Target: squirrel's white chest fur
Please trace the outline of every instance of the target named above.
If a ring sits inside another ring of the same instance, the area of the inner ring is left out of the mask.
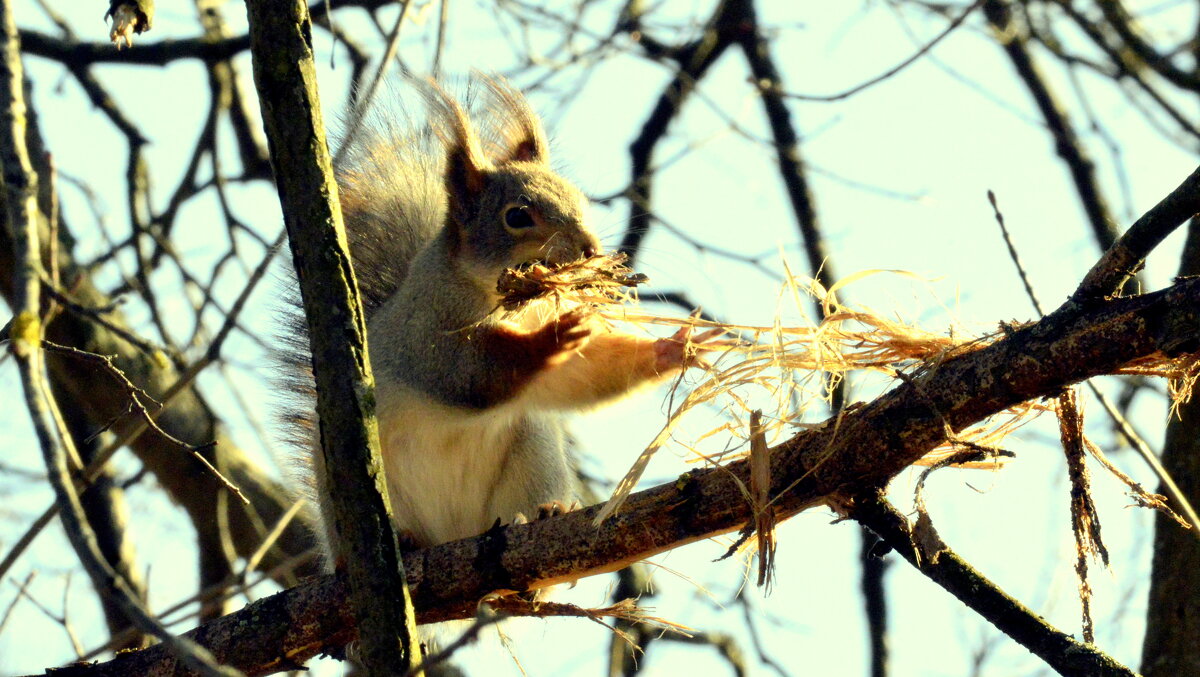
[[[377,406],[381,447],[393,515],[397,528],[411,535],[418,545],[425,546],[480,534],[497,521],[510,522],[519,511],[531,516],[537,505],[554,501],[569,502],[575,498],[575,479],[564,461],[562,422],[552,414],[532,414],[514,407],[501,406],[479,411],[468,411],[435,403],[428,398],[402,387],[381,390]]]

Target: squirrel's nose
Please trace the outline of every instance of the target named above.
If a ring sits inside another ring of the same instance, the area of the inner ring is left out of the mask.
[[[583,258],[589,258],[597,255],[601,253],[602,249],[599,242],[594,236],[587,232],[587,236],[584,242],[582,243],[581,252]]]

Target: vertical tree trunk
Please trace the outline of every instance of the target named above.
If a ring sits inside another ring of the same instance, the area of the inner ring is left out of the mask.
[[[1165,515],[1156,516],[1153,562],[1147,616],[1147,626],[1142,657],[1142,671],[1145,677],[1172,677],[1200,675],[1200,539],[1194,531],[1185,530]],[[1173,417],[1168,424],[1161,462],[1193,505],[1200,504],[1200,398],[1194,396],[1191,401],[1179,407],[1178,417]],[[1200,275],[1200,218],[1192,218],[1180,268],[1180,275]]]

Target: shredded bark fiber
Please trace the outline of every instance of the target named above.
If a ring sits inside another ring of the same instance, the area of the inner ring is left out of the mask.
[[[634,289],[648,280],[625,266],[625,256],[595,256],[576,263],[552,268],[540,265],[505,272],[498,285],[504,309],[516,314],[531,307],[531,301],[552,300],[555,308],[591,307],[607,323],[648,332],[656,325],[669,328],[690,327],[696,334],[719,328],[727,337],[688,346],[702,357],[694,364],[704,370],[700,379],[676,379],[667,420],[618,485],[597,521],[609,517],[632,491],[654,453],[671,440],[685,414],[700,405],[717,405],[727,421],[699,436],[696,443],[723,433],[730,440],[719,454],[706,453],[692,446],[686,447],[698,462],[715,465],[747,455],[751,447],[750,414],[764,393],[776,405],[763,413],[757,435],[769,440],[789,436],[798,429],[837,425],[837,421],[814,424],[800,420],[811,406],[827,402],[837,379],[850,372],[875,372],[917,384],[943,361],[981,349],[1020,327],[1009,323],[978,337],[954,330],[938,334],[867,309],[840,304],[834,292],[869,275],[887,273],[916,277],[902,271],[861,271],[826,289],[815,280],[792,275],[782,289],[781,298],[791,300],[799,310],[814,297],[823,307],[825,320],[814,324],[786,326],[778,315],[771,326],[729,324],[693,317],[663,317],[641,309]],[[984,450],[1002,452],[1000,445],[1014,431],[1054,406],[1040,401],[1025,401],[967,430],[949,431],[948,442],[930,453],[918,463],[930,466],[947,461],[956,468],[997,468],[1011,453],[963,453]],[[1200,369],[1200,354],[1169,357],[1158,353],[1121,366],[1111,373],[1166,378],[1173,403],[1188,401]],[[1137,504],[1160,507],[1159,498],[1131,485]],[[744,488],[758,515],[770,507],[754,501],[754,490]]]

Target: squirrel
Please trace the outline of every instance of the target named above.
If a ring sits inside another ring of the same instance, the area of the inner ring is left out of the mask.
[[[659,382],[697,362],[697,353],[714,332],[692,337],[686,327],[667,339],[641,337],[601,327],[585,307],[562,310],[548,304],[515,318],[500,312],[497,280],[505,270],[537,262],[553,267],[601,253],[600,241],[588,225],[585,194],[550,167],[547,133],[521,93],[499,78],[482,78],[490,104],[473,120],[459,103],[433,81],[421,86],[428,111],[427,129],[414,129],[378,114],[367,120],[335,169],[350,253],[367,319],[369,357],[375,377],[379,435],[392,512],[404,548],[418,548],[479,534],[496,524],[563,512],[580,498],[563,415],[616,399],[644,385]],[[302,316],[292,327],[290,364],[294,390],[309,393],[309,405],[291,419],[312,426],[311,379]],[[317,499],[326,494],[317,479]],[[310,429],[305,446],[315,447]]]

